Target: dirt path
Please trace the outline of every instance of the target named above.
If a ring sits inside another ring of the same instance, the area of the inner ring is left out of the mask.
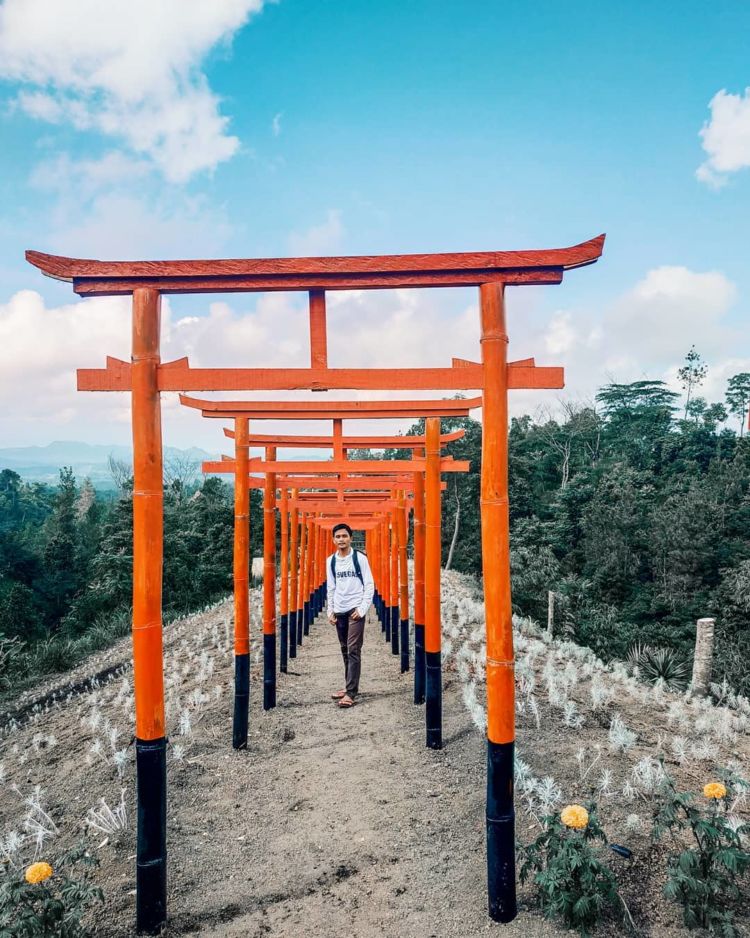
[[[400,676],[397,661],[383,641],[377,620],[367,622],[361,702],[349,712],[336,709],[328,694],[341,685],[342,664],[334,630],[320,619],[287,676],[280,676],[278,708],[267,714],[253,713],[250,747],[246,753],[226,753],[227,726],[212,726],[215,744],[202,748],[198,775],[189,765],[172,784],[170,934],[289,938],[321,936],[469,936],[486,934],[490,926],[485,910],[484,829],[484,743],[450,683],[445,693],[445,750],[433,753],[424,747],[424,709],[413,706],[411,675]],[[538,918],[525,916],[502,934],[540,936],[558,933]]]

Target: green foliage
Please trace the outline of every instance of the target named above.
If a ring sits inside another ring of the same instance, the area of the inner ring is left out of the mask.
[[[116,498],[100,496],[87,480],[79,486],[69,470],[63,469],[56,489],[24,482],[11,470],[0,470],[0,691],[11,693],[47,672],[63,670],[77,664],[84,656],[107,646],[128,631],[132,593],[132,484],[123,469]],[[166,620],[201,607],[227,594],[232,588],[233,490],[215,477],[191,488],[185,473],[177,477],[172,470],[164,495],[164,614]],[[255,551],[263,529],[258,498],[250,500]]]
[[[684,690],[690,677],[689,669],[686,663],[673,648],[655,647],[637,643],[631,647],[626,657],[627,662],[640,679],[652,684],[662,682],[664,686],[670,690],[677,691]]]
[[[588,824],[581,830],[566,828],[557,814],[544,817],[542,831],[533,842],[519,849],[521,861],[520,878],[523,883],[530,878],[537,887],[540,905],[547,917],[561,917],[568,927],[577,929],[581,936],[588,936],[597,925],[607,909],[613,909],[621,903],[614,874],[602,860],[602,852],[607,839],[598,822],[595,805],[590,803],[587,807],[589,815]]]
[[[729,412],[739,418],[740,430],[741,437],[744,431],[748,410],[750,403],[750,373],[741,373],[730,378],[728,382],[727,390],[725,399]]]
[[[671,777],[666,778],[661,789],[654,820],[653,837],[658,840],[668,833],[678,841],[682,839],[681,850],[669,857],[668,878],[664,891],[666,896],[678,902],[682,907],[684,922],[688,928],[706,928],[723,938],[733,938],[741,934],[735,923],[734,909],[741,899],[740,878],[750,867],[750,854],[742,846],[742,838],[750,833],[750,825],[730,822],[726,802],[734,797],[739,780],[728,775],[724,780],[727,791],[726,798],[706,800],[705,806],[696,806],[692,793],[678,792]],[[685,843],[684,836],[689,836],[692,844]]]
[[[85,938],[94,932],[83,924],[84,915],[95,903],[103,901],[103,892],[91,882],[91,869],[99,864],[81,845],[57,858],[53,864],[53,875],[44,881],[34,884],[26,882],[23,870],[8,870],[0,887],[0,938]]]

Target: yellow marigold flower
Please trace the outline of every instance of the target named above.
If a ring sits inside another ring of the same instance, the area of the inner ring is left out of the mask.
[[[712,782],[705,785],[703,789],[703,793],[706,798],[713,799],[720,799],[725,797],[727,793],[725,785],[719,782]]]
[[[589,821],[589,815],[587,810],[583,806],[576,804],[565,806],[561,813],[561,821],[565,826],[576,829],[582,829],[586,827]]]
[[[28,867],[25,872],[25,877],[26,881],[32,884],[40,883],[52,876],[53,872],[51,865],[45,862],[36,862]]]

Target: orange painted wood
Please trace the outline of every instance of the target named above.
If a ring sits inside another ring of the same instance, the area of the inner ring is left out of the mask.
[[[414,515],[413,519],[414,583],[414,609],[415,623],[424,625],[425,609],[425,574],[424,569],[425,559],[425,522],[424,475],[420,473],[414,473],[413,494]]]
[[[408,561],[407,554],[408,522],[408,510],[403,490],[399,490],[397,503],[396,514],[398,525],[399,571],[400,592],[399,596],[400,612],[400,619],[409,619]]]
[[[163,292],[223,292],[265,290],[356,289],[416,286],[465,286],[497,281],[508,283],[559,283],[565,270],[593,263],[601,256],[605,235],[600,236],[572,247],[546,250],[376,256],[156,261],[102,261],[62,257],[28,250],[25,258],[48,276],[72,282],[74,290],[81,295],[108,295],[131,292],[138,287],[151,287]]]
[[[439,446],[440,422],[438,418],[429,418],[426,422],[426,440],[425,453],[428,467],[425,478],[425,652],[441,652],[441,611],[440,607],[441,561],[441,503],[439,486],[440,478],[440,450]]]
[[[379,401],[218,401],[199,399],[180,394],[180,404],[202,411],[203,416],[224,419],[241,415],[263,419],[360,419],[435,416],[467,416],[471,410],[481,406],[481,397],[464,399],[408,401],[404,400]]]
[[[263,531],[263,547],[264,567],[263,590],[263,634],[268,635],[275,634],[276,626],[276,525],[275,498],[276,479],[273,472],[268,472],[265,479],[263,507],[264,526]],[[266,457],[273,460],[276,454],[275,447],[270,446],[266,448]]]
[[[250,433],[249,446],[262,447],[273,444],[282,447],[305,448],[334,448],[334,436],[308,436],[263,434]],[[353,448],[398,448],[409,449],[422,448],[424,444],[424,437],[394,435],[396,436],[343,436],[341,445]],[[466,432],[463,428],[441,435],[441,446],[463,438]],[[234,430],[224,427],[224,435],[232,440],[234,434]]]
[[[289,561],[290,569],[290,575],[289,590],[290,594],[289,609],[290,613],[298,608],[298,590],[297,586],[299,557],[299,527],[298,512],[296,504],[296,490],[292,488],[290,492],[291,509],[290,510],[290,557]]]
[[[249,619],[249,554],[250,550],[248,453],[247,439],[249,421],[245,418],[238,418],[235,422],[235,458],[233,462],[235,469],[234,502],[234,541],[233,560],[234,604],[234,633],[235,655],[249,654],[250,648]]]
[[[380,471],[425,471],[426,463],[424,459],[418,458],[410,460],[374,460],[310,461],[268,461],[254,456],[250,461],[250,472],[317,473],[321,474],[346,472],[351,473],[374,473]],[[449,456],[445,456],[440,461],[441,472],[469,472],[470,462],[455,460]]]
[[[306,556],[307,547],[306,540],[306,529],[305,516],[303,512],[299,512],[298,516],[299,526],[299,560],[298,583],[298,590],[297,609],[302,611],[305,599],[305,578]]]
[[[287,488],[282,488],[280,504],[280,527],[281,531],[280,544],[280,606],[279,611],[281,616],[287,615],[289,611],[289,503],[289,494]]]
[[[393,608],[399,605],[399,578],[398,555],[398,526],[397,509],[393,508],[389,514],[390,540],[390,604]]]
[[[134,484],[133,489],[133,603],[132,622],[136,735],[141,740],[161,739],[165,734],[162,627],[163,509],[163,464],[159,393],[156,378],[159,361],[160,315],[160,296],[154,290],[140,289],[134,292],[132,322],[132,416]]]
[[[483,373],[480,363],[467,362],[448,368],[410,368],[398,369],[378,368],[356,369],[295,368],[257,369],[222,368],[212,369],[190,367],[185,358],[160,366],[158,374],[159,390],[166,391],[313,390],[343,389],[446,390],[473,390],[482,388]],[[124,391],[130,389],[130,364],[108,356],[106,369],[77,369],[78,391]],[[513,389],[558,389],[564,387],[564,368],[518,363],[508,370],[508,386]]]
[[[317,370],[327,369],[327,332],[325,291],[316,289],[309,292],[310,343],[311,357],[311,370]]]
[[[481,343],[483,363],[487,374],[484,391],[481,479],[481,520],[482,554],[486,631],[487,738],[494,743],[511,743],[515,737],[515,700],[509,536],[508,469],[508,409],[506,375],[507,335],[503,289],[488,283],[480,288]]]

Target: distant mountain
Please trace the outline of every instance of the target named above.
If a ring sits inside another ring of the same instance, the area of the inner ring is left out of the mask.
[[[108,459],[110,455],[121,462],[132,463],[132,447],[118,445],[96,445],[73,441],[57,441],[44,446],[32,446],[0,449],[0,469],[9,468],[16,472],[26,481],[38,481],[53,485],[58,481],[60,467],[71,466],[77,479],[89,478],[97,489],[114,489],[114,483],[108,467]],[[165,446],[164,453],[165,462],[170,459],[189,460],[198,463],[204,460],[219,458],[199,448],[182,449]]]

